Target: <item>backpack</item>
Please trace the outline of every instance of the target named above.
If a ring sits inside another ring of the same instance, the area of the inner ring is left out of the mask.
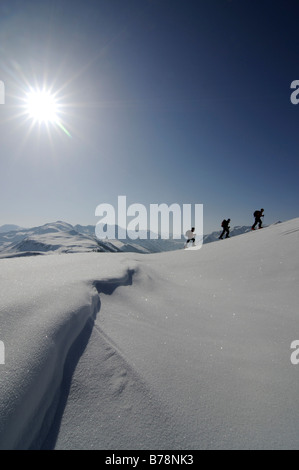
[[[256,210],[253,215],[255,218],[258,217],[259,217],[260,213],[258,210]]]
[[[223,229],[226,225],[226,220],[224,219],[221,224],[221,226]]]

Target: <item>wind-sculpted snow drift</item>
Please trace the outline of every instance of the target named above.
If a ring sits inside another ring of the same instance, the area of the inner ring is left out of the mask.
[[[30,281],[31,276],[19,284],[18,279],[11,279],[12,285],[3,286],[7,293],[16,293],[1,307],[1,330],[6,338],[7,352],[7,359],[1,380],[0,425],[0,449],[24,449],[34,445],[39,447],[47,434],[60,398],[62,381],[67,358],[72,345],[76,342],[79,348],[80,337],[87,323],[93,323],[100,306],[99,292],[111,293],[119,286],[131,284],[134,271],[130,269],[118,278],[109,278],[82,284],[65,285],[65,276],[57,276],[57,270],[54,265],[41,267],[33,263],[31,268],[40,272],[44,281],[42,290],[37,286],[35,273]],[[9,309],[9,303],[13,304],[8,321],[3,321],[3,317]],[[8,273],[15,272],[12,265],[8,267]],[[18,324],[18,329],[12,328],[13,321]],[[22,276],[26,267],[21,265]],[[43,273],[43,268],[48,269],[48,273]]]
[[[93,253],[0,260],[1,303],[0,318],[0,340],[5,343],[5,364],[0,366],[0,449],[233,449],[298,448],[299,412],[297,392],[298,370],[290,361],[292,341],[299,339],[298,316],[298,248],[299,218],[255,232],[244,234],[222,242],[204,245],[198,252],[181,251],[146,255],[136,253],[100,254]]]

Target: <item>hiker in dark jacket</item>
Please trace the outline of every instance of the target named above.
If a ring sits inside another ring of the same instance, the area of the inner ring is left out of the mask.
[[[256,210],[253,215],[254,215],[255,219],[255,221],[252,227],[252,230],[255,230],[256,225],[259,225],[258,229],[262,228],[262,222],[261,217],[264,217],[264,213],[263,215],[264,210],[263,208],[260,210]]]
[[[223,229],[223,230],[219,238],[219,239],[223,239],[224,234],[226,233],[226,237],[224,238],[229,238],[230,229],[229,225],[230,221],[230,219],[225,220],[225,218],[222,222],[221,226]]]

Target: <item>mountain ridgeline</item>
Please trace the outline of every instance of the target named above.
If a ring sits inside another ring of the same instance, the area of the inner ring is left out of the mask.
[[[132,240],[129,236],[124,240],[99,240],[95,234],[95,226],[91,225],[83,226],[78,224],[74,226],[62,221],[58,221],[53,223],[48,223],[44,225],[31,228],[23,228],[16,226],[7,225],[0,227],[0,258],[7,258],[48,254],[96,252],[106,252],[115,253],[119,252],[154,253],[178,250],[183,248],[185,240],[184,236],[180,239],[150,239],[150,233],[146,239],[140,239]],[[235,236],[250,231],[250,227],[246,226],[236,226],[231,231],[230,236]],[[203,243],[209,243],[218,240],[220,232],[216,231],[203,237]]]

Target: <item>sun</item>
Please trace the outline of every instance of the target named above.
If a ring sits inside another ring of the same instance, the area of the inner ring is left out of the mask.
[[[55,98],[55,96],[48,91],[42,90],[36,89],[38,90],[31,90],[27,94],[25,104],[26,113],[28,114],[28,117],[32,118],[34,122],[43,123],[47,124],[50,123],[56,123],[58,120],[59,106]]]

